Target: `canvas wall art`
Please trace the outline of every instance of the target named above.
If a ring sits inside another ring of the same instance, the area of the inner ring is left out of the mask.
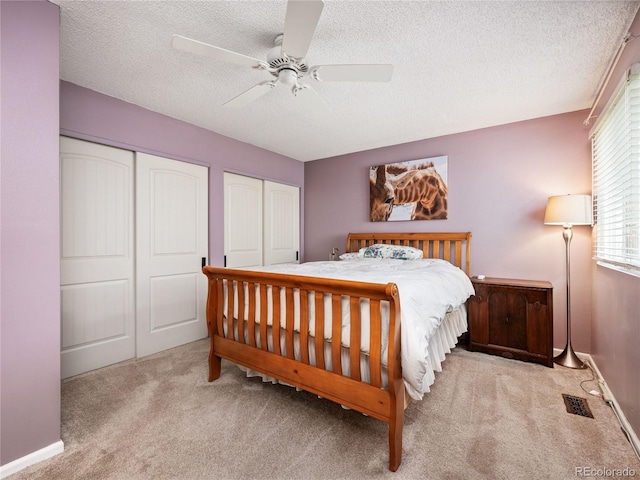
[[[421,159],[370,167],[369,171],[370,189],[370,221],[397,221],[447,219],[448,211],[447,165],[448,161],[448,156],[440,156],[431,158]]]

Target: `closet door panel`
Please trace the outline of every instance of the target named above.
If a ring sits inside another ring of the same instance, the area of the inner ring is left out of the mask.
[[[263,264],[263,181],[258,179],[224,172],[224,243],[225,265],[232,268],[254,266],[259,266]]]
[[[201,272],[202,258],[208,258],[208,168],[142,153],[136,153],[136,229],[137,233],[136,266],[137,357],[144,356],[206,337],[207,333],[205,315],[207,288],[206,278]]]
[[[132,152],[65,137],[60,137],[61,241],[61,377],[65,378],[135,357],[134,253],[134,238],[133,191],[134,177]]]
[[[299,188],[269,181],[264,181],[264,265],[288,263],[295,263],[299,261]]]

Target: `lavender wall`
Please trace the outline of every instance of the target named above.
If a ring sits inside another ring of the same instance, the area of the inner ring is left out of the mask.
[[[570,113],[331,158],[305,163],[305,236],[306,260],[325,259],[334,245],[344,250],[345,235],[350,231],[473,231],[471,262],[473,275],[548,280],[554,285],[554,346],[563,348],[566,337],[565,250],[561,227],[544,226],[543,217],[548,196],[569,193],[590,193],[590,146],[584,124],[585,112]],[[368,166],[429,157],[448,155],[449,218],[445,220],[374,223],[368,221],[369,200]],[[573,344],[577,351],[590,351],[591,297],[590,227],[575,227],[572,245],[572,296]]]
[[[0,223],[1,306],[0,429],[0,464],[5,464],[60,441],[60,352],[59,285],[58,108],[59,89],[58,56],[59,11],[57,6],[45,1],[4,2],[0,3],[1,31],[1,137],[1,194]]]
[[[592,355],[623,411],[637,435],[640,435],[640,375],[638,371],[640,364],[640,349],[637,344],[640,337],[640,278],[635,277],[594,264],[593,271],[593,308],[592,331]],[[595,113],[599,113],[612,95],[626,68],[632,64],[640,61],[640,38],[636,38],[629,43],[619,61],[610,83]],[[640,15],[637,15],[630,29],[635,35],[640,34]]]
[[[230,171],[304,188],[304,163],[235,140],[87,89],[63,81],[60,85],[60,124],[61,134],[114,146],[208,166],[210,187],[209,223],[210,237],[210,265],[222,266],[224,250],[223,213],[223,171]],[[301,250],[305,242],[301,237]],[[303,189],[300,198],[304,197]],[[300,225],[304,225],[302,217]]]

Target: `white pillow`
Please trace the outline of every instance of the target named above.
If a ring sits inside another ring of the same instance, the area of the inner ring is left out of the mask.
[[[385,258],[407,260],[419,259],[423,258],[423,251],[412,247],[386,244],[374,244],[367,247],[364,247],[359,250],[359,254],[365,258]]]
[[[340,260],[354,260],[358,259],[363,258],[361,254],[358,252],[354,252],[352,253],[344,253],[339,256]]]

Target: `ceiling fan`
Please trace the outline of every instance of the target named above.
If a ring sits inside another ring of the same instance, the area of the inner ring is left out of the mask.
[[[242,107],[271,91],[279,84],[283,84],[291,88],[293,94],[302,99],[310,106],[326,108],[326,105],[312,87],[300,81],[307,78],[317,81],[386,82],[391,80],[394,65],[384,64],[353,64],[323,65],[308,67],[304,58],[307,53],[324,5],[323,0],[289,0],[285,18],[284,33],[277,36],[274,41],[274,46],[268,52],[264,61],[178,35],[173,35],[172,46],[176,49],[266,71],[276,79],[264,81],[226,102],[225,106],[237,108]]]

